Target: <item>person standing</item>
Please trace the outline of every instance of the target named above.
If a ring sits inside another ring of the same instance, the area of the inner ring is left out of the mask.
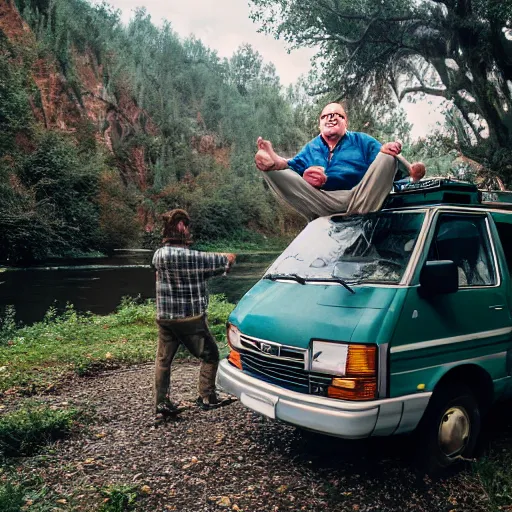
[[[163,214],[163,246],[156,251],[153,257],[153,265],[156,270],[156,296],[158,335],[158,343],[155,366],[155,412],[158,421],[178,413],[179,409],[170,399],[171,363],[180,345],[183,344],[193,355],[201,360],[199,379],[197,405],[205,410],[220,405],[220,400],[215,389],[215,381],[219,360],[219,351],[215,340],[209,328],[207,320],[208,292],[206,283],[209,278],[224,273],[229,272],[236,259],[236,255],[229,253],[210,253],[191,250],[190,218],[187,212],[181,209],[175,209]]]

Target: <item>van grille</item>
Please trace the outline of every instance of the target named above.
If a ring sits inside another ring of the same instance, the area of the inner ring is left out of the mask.
[[[242,334],[241,341],[243,348],[240,352],[243,371],[262,380],[295,391],[326,396],[327,388],[332,378],[324,374],[312,373],[305,370],[306,350],[281,345],[277,343],[250,337]]]

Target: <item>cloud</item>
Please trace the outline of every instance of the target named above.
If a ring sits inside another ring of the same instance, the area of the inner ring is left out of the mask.
[[[216,50],[220,57],[230,57],[241,44],[248,43],[261,54],[265,62],[273,62],[282,84],[286,86],[296,81],[301,74],[307,74],[310,68],[310,60],[316,52],[311,49],[292,50],[289,54],[284,42],[276,40],[271,36],[257,33],[258,26],[250,20],[248,2],[241,0],[172,0],[165,2],[158,0],[108,0],[112,6],[121,10],[123,22],[127,23],[137,7],[145,7],[153,22],[159,26],[163,20],[169,21],[174,31],[183,38],[193,34],[212,50]]]

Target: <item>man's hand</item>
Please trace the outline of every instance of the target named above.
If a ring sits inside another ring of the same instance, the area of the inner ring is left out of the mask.
[[[380,150],[380,152],[396,157],[401,152],[402,146],[401,142],[397,141],[393,142],[390,142],[383,144]]]
[[[272,145],[270,141],[266,140],[258,136],[257,143],[258,150],[255,156],[255,162],[258,169],[262,171],[267,171],[271,170],[275,168],[275,157],[274,159],[275,152]]]
[[[271,157],[265,149],[261,149],[257,151],[255,157],[255,161],[257,168],[261,171],[268,171],[273,169],[275,164],[274,160]]]
[[[303,174],[303,178],[311,185],[316,188],[320,188],[324,185],[327,180],[327,176],[325,175],[324,168],[320,166],[312,166],[305,170]]]
[[[232,253],[226,253],[225,255],[227,258],[230,265],[233,265],[235,262],[236,258],[236,254]]]
[[[236,258],[236,254],[232,253],[221,253],[221,255],[226,257],[228,260],[228,266],[226,270],[225,269],[225,273],[229,272],[229,271],[235,262]]]
[[[258,150],[262,150],[266,151],[270,155],[274,153],[274,150],[272,144],[269,140],[267,140],[263,139],[260,135],[257,140],[257,144]]]
[[[279,170],[286,169],[288,166],[288,160],[276,154],[270,141],[266,140],[258,136],[257,143],[258,150],[255,156],[255,162],[258,169],[262,171]]]

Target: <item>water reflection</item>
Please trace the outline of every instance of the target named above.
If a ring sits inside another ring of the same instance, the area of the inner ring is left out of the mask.
[[[46,311],[53,305],[62,310],[67,303],[71,303],[80,311],[90,311],[96,314],[107,314],[115,310],[123,296],[155,298],[155,280],[154,271],[150,266],[152,252],[123,253],[111,258],[84,259],[68,261],[61,260],[47,261],[44,266],[20,270],[9,270],[0,273],[0,313],[8,305],[14,305],[18,322],[31,323],[42,319]],[[210,293],[224,293],[230,301],[235,303],[258,281],[277,254],[242,254],[237,257],[237,263],[228,276],[215,278],[210,281]]]

